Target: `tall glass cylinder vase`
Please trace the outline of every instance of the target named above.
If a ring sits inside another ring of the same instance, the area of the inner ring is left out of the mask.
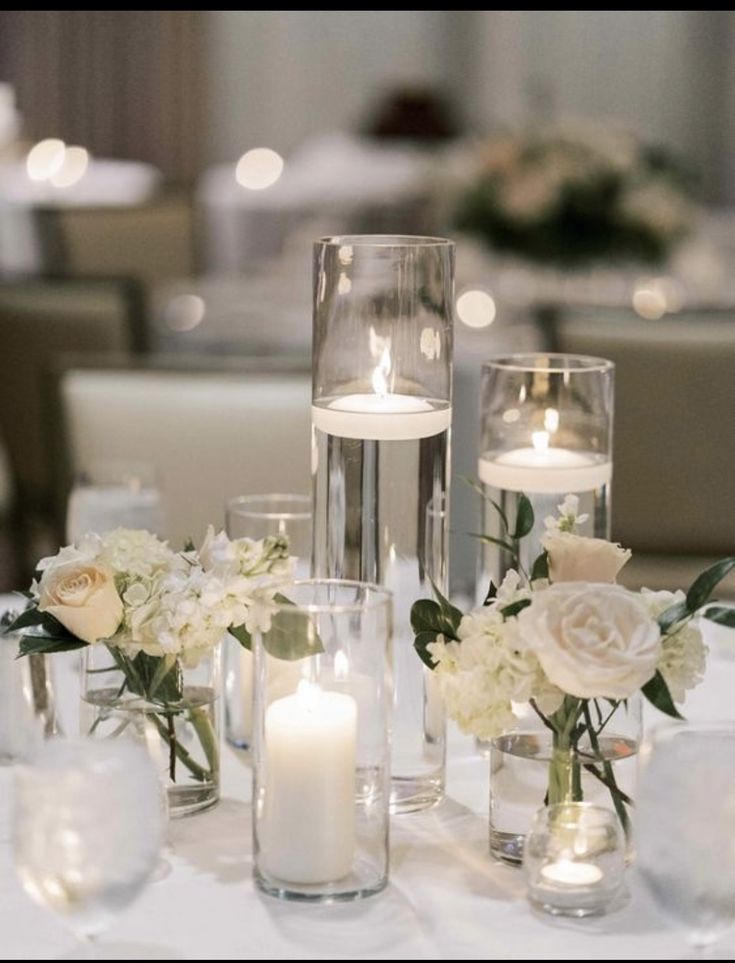
[[[481,396],[481,437],[478,474],[483,496],[481,533],[485,538],[480,547],[477,593],[479,603],[485,599],[491,579],[497,586],[513,563],[513,553],[505,546],[512,545],[521,493],[530,499],[536,520],[532,531],[521,542],[519,562],[528,575],[541,551],[546,517],[557,515],[557,507],[568,493],[579,497],[579,513],[588,516],[577,533],[608,539],[610,532],[610,487],[612,476],[614,365],[608,360],[582,356],[540,353],[511,355],[490,360],[483,366]]]
[[[220,715],[219,682],[220,646],[205,653],[193,664],[172,655],[151,655],[139,649],[99,642],[84,649],[82,691],[81,734],[101,738],[132,737],[142,743],[150,754],[167,791],[170,816],[174,817],[192,814],[211,807],[219,798]]]
[[[226,505],[226,531],[230,539],[248,538],[258,540],[271,536],[287,538],[289,555],[296,558],[295,577],[302,579],[310,576],[312,539],[312,501],[309,495],[280,494],[243,495],[229,500]],[[252,738],[253,686],[253,654],[228,633],[224,645],[225,734],[229,743],[239,749],[249,750]]]
[[[445,717],[434,679],[415,654],[409,615],[413,602],[432,593],[432,583],[446,592],[446,546],[452,380],[454,245],[444,239],[398,236],[343,236],[324,239],[315,245],[313,371],[314,575],[374,582],[393,591],[395,608],[394,676],[395,684],[392,748],[392,810],[406,812],[432,805],[442,797],[445,777]]]
[[[255,701],[253,755],[254,858],[256,883],[262,891],[281,898],[320,901],[357,899],[383,890],[388,880],[389,788],[389,718],[391,706],[391,640],[392,602],[390,593],[376,586],[347,581],[314,579],[283,586],[288,599],[280,604],[267,631],[254,632]]]

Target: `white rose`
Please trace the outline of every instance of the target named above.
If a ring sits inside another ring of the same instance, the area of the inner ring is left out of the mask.
[[[536,655],[549,681],[568,694],[581,698],[626,699],[653,678],[662,652],[659,627],[637,595],[615,585],[577,582],[557,584],[535,595],[531,605],[519,614],[518,621],[521,638]]]
[[[548,531],[541,541],[549,556],[549,575],[552,582],[571,582],[584,580],[590,582],[614,582],[619,572],[631,556],[631,552],[617,544],[603,539],[585,537],[565,532],[556,532]]]
[[[112,637],[119,626],[123,615],[123,605],[115,586],[113,573],[106,565],[77,560],[47,567],[39,584],[39,610],[48,613],[58,620],[68,631],[84,642],[91,643]]]

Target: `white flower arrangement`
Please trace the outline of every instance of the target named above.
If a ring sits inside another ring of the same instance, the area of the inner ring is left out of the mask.
[[[554,129],[508,132],[495,137],[478,148],[472,173],[457,202],[457,225],[481,237],[497,248],[537,260],[571,264],[600,259],[624,259],[662,262],[688,230],[693,218],[688,176],[684,169],[662,149],[648,147],[626,131],[577,125]]]
[[[26,595],[27,607],[4,631],[21,631],[20,654],[47,653],[94,646],[105,647],[112,666],[99,671],[116,673],[112,700],[93,725],[112,710],[142,712],[160,736],[168,756],[169,779],[175,784],[178,760],[197,783],[214,781],[220,761],[211,717],[191,694],[185,680],[185,670],[194,668],[219,645],[228,631],[247,648],[253,631],[268,631],[283,599],[276,586],[292,575],[295,560],[289,557],[286,538],[270,537],[257,541],[244,538],[231,541],[210,527],[201,548],[177,552],[148,531],[120,529],[101,535],[91,534],[38,563],[37,576]],[[281,643],[291,655],[302,642],[293,631]],[[195,735],[201,749],[196,760],[189,741]]]
[[[140,650],[151,656],[179,656],[185,666],[193,666],[222,639],[226,630],[267,630],[274,610],[275,584],[289,577],[294,568],[284,539],[272,537],[257,541],[247,539],[229,540],[223,531],[216,535],[211,525],[199,551],[176,552],[154,535],[144,530],[117,529],[102,536],[89,534],[78,545],[63,547],[57,555],[41,560],[29,594],[29,606],[13,625],[24,630],[21,652],[53,651],[56,645],[66,648],[102,642],[121,649],[132,659]]]
[[[549,802],[561,802],[573,797],[575,764],[593,772],[610,790],[621,820],[626,825],[625,805],[630,801],[618,790],[612,770],[595,748],[601,733],[615,711],[640,690],[661,711],[676,717],[687,692],[702,681],[707,653],[698,624],[698,615],[735,627],[735,609],[710,605],[711,593],[722,578],[735,567],[735,558],[725,559],[699,576],[688,592],[632,592],[614,583],[631,553],[608,541],[578,535],[578,498],[569,495],[558,508],[558,516],[547,520],[542,553],[527,577],[511,569],[499,587],[491,586],[485,605],[464,615],[436,591],[437,599],[417,601],[411,613],[418,655],[435,673],[449,714],[464,732],[489,740],[514,729],[518,704],[529,704],[552,734],[554,750],[568,755],[556,768],[552,758],[549,785]],[[516,531],[504,533],[508,542],[516,545],[534,526],[531,503],[522,495]]]

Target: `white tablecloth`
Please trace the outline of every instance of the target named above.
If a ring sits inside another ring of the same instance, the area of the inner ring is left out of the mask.
[[[102,941],[104,957],[112,959],[346,959],[668,959],[686,956],[685,935],[661,918],[633,872],[629,872],[629,900],[619,910],[606,916],[580,921],[555,919],[532,912],[525,900],[522,872],[492,861],[487,850],[487,762],[474,752],[471,741],[454,733],[451,738],[447,799],[432,811],[395,818],[392,823],[391,883],[382,895],[352,904],[314,905],[287,903],[257,894],[252,881],[249,769],[244,760],[229,750],[224,753],[223,801],[206,814],[174,822],[170,828],[169,874],[149,886],[135,905],[122,915]],[[12,872],[8,817],[11,770],[0,770],[0,958],[51,959],[74,950],[74,941],[60,922],[33,904],[22,891]],[[735,638],[717,628],[707,682],[692,695],[686,713],[693,718],[733,718],[731,693],[735,690]],[[734,958],[735,936],[733,932],[717,946],[721,958]]]

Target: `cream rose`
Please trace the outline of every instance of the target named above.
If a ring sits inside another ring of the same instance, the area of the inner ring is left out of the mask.
[[[532,604],[518,615],[520,638],[537,656],[549,681],[568,694],[581,698],[626,699],[654,676],[662,651],[659,627],[638,596],[617,585],[571,582],[554,585],[534,596]]]
[[[115,586],[112,571],[105,565],[88,561],[71,561],[49,566],[44,572],[39,585],[39,610],[48,613],[58,620],[67,630],[84,642],[91,643],[112,637],[119,626],[123,615],[123,605]]]
[[[619,545],[602,539],[585,537],[566,532],[554,532],[550,531],[542,538],[542,543],[548,554],[549,562],[549,577],[553,583],[578,581],[599,582],[614,582],[619,572],[631,556],[630,550],[624,549]]]

